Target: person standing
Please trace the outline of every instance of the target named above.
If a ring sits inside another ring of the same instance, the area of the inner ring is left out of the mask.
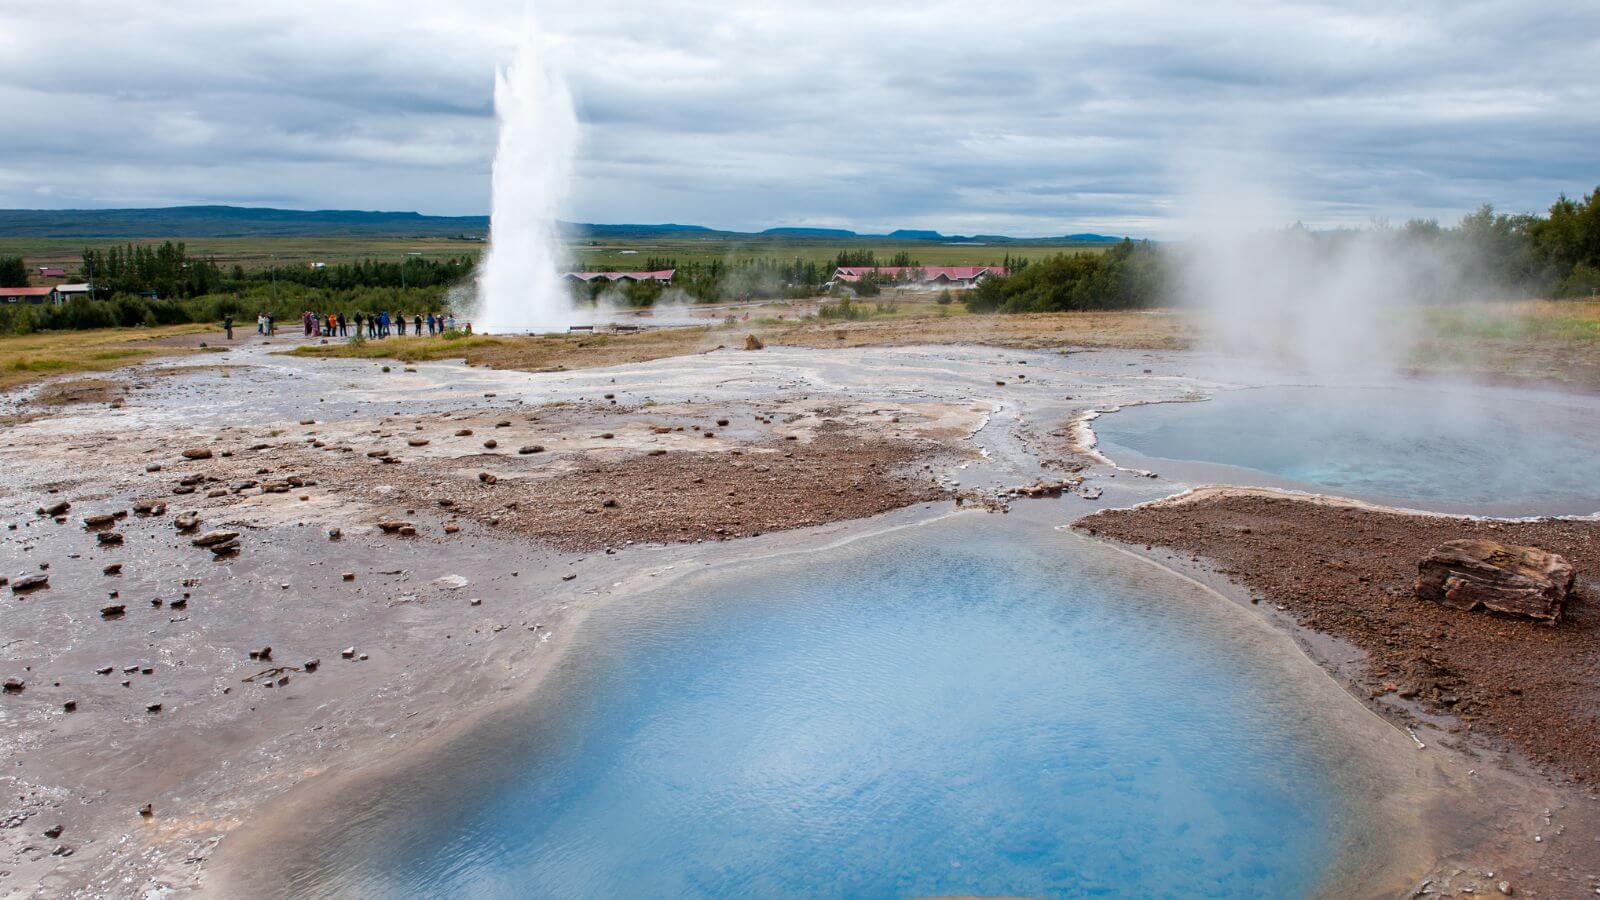
[[[413,319],[414,333],[417,337],[422,335],[422,318],[420,315],[414,314]]]
[[[227,339],[230,341],[234,340],[233,329],[234,325],[232,315],[225,317],[223,324],[226,334]]]
[[[344,313],[340,312],[336,316],[337,328],[337,333],[339,337],[348,337],[346,318]]]
[[[397,315],[396,323],[398,336],[404,337],[406,333],[406,318],[403,313]]]

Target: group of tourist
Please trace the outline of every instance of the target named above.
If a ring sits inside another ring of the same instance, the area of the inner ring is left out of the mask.
[[[453,314],[429,312],[426,316],[414,315],[409,319],[402,313],[394,314],[384,311],[375,314],[358,312],[348,319],[343,313],[320,314],[307,310],[302,315],[303,334],[308,337],[351,337],[350,326],[354,325],[354,335],[374,339],[386,338],[392,335],[405,336],[409,326],[415,335],[422,336],[425,328],[428,335],[440,335],[458,328]],[[257,316],[258,335],[269,336],[274,334],[275,325],[272,316],[264,312]]]

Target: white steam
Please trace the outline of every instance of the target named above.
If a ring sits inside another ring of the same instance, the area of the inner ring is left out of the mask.
[[[480,269],[474,328],[485,332],[562,330],[574,320],[570,296],[560,280],[562,245],[556,223],[566,198],[579,130],[571,96],[561,75],[549,66],[538,28],[531,14],[524,17],[523,33],[513,63],[496,73],[495,106],[499,127],[499,140],[493,166],[490,244]]]
[[[1385,227],[1336,232],[1314,232],[1297,225],[1297,205],[1291,196],[1274,188],[1272,159],[1231,157],[1210,161],[1192,182],[1201,186],[1187,200],[1185,237],[1175,252],[1175,285],[1180,303],[1198,311],[1208,345],[1242,362],[1264,362],[1333,379],[1392,373],[1404,367],[1413,343],[1417,307],[1424,301],[1448,296],[1462,289],[1461,265],[1445,251]]]

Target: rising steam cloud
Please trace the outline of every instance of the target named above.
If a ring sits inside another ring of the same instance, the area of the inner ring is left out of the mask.
[[[1186,235],[1174,254],[1174,288],[1178,302],[1198,312],[1208,345],[1236,359],[1279,365],[1332,379],[1392,373],[1405,367],[1414,339],[1419,305],[1480,295],[1492,287],[1474,282],[1460,249],[1379,224],[1364,230],[1318,233],[1296,225],[1298,203],[1288,192],[1278,189],[1273,159],[1235,154],[1209,157],[1190,182],[1196,186],[1185,200]]]
[[[549,64],[549,55],[532,13],[524,16],[523,31],[513,63],[496,73],[495,106],[500,133],[493,166],[490,244],[479,272],[475,327],[486,332],[559,330],[573,322],[572,303],[559,277],[563,249],[556,225],[567,195],[578,136],[577,121],[570,92],[561,74]]]

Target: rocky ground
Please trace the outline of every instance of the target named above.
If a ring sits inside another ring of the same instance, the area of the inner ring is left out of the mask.
[[[1511,751],[1516,758],[1532,760],[1555,780],[1571,783],[1575,809],[1553,833],[1569,828],[1593,829],[1600,821],[1600,523],[1584,520],[1501,521],[1396,513],[1338,501],[1319,501],[1258,491],[1215,489],[1130,509],[1105,510],[1079,520],[1075,528],[1147,549],[1168,548],[1205,561],[1250,592],[1252,602],[1272,607],[1312,633],[1332,636],[1359,649],[1362,659],[1338,673],[1377,710],[1407,727],[1432,724],[1449,737],[1439,738],[1466,752]],[[1574,594],[1557,626],[1488,612],[1453,609],[1415,596],[1419,561],[1443,542],[1473,538],[1544,548],[1567,557],[1579,574]],[[1542,873],[1546,896],[1563,896],[1581,886],[1600,891],[1600,848],[1592,832],[1567,841]]]
[[[4,626],[0,752],[10,763],[0,775],[0,896],[119,896],[198,888],[218,843],[311,776],[375,765],[541,678],[545,659],[592,600],[730,554],[829,540],[861,517],[925,516],[961,501],[1001,509],[1012,496],[1056,493],[1075,484],[1062,424],[1075,408],[1060,397],[1171,391],[1136,362],[1105,358],[1088,370],[984,350],[727,351],[611,369],[537,375],[442,363],[295,359],[273,355],[287,345],[244,334],[225,351],[46,384],[0,398],[0,577]]]
[[[887,328],[793,328],[789,340],[831,348],[684,349],[618,350],[606,339],[564,341],[553,367],[516,357],[534,340],[485,347],[478,363],[280,357],[293,340],[207,340],[215,351],[0,395],[0,565],[1,677],[17,683],[1,700],[0,896],[128,896],[205,887],[206,864],[217,845],[284,796],[389,760],[537,682],[551,652],[594,603],[723,557],[825,545],[862,529],[941,514],[960,504],[998,510],[1020,497],[1068,495],[1060,515],[1157,499],[1180,487],[1082,454],[1068,423],[1092,409],[1197,397],[1213,386],[1185,356],[1146,350],[1048,351],[972,346],[860,346]],[[1456,729],[1460,753],[1495,740],[1590,780],[1596,763],[1575,748],[1592,709],[1594,585],[1564,626],[1467,625],[1448,609],[1414,613],[1396,593],[1410,552],[1460,525],[1443,519],[1396,525],[1371,512],[1279,513],[1199,506],[1109,513],[1089,521],[1109,537],[1218,555],[1239,580],[1316,629],[1374,653],[1371,667],[1333,668],[1385,703]],[[996,342],[1052,349],[1073,339],[1057,321],[1016,317]],[[1529,533],[1570,551],[1582,571],[1600,571],[1600,552],[1576,525]],[[1495,667],[1530,682],[1519,695],[1491,678]],[[1288,562],[1295,547],[1316,547],[1317,564]],[[1373,599],[1367,611],[1340,602],[1345,589]],[[1079,328],[1124,328],[1127,317]]]

